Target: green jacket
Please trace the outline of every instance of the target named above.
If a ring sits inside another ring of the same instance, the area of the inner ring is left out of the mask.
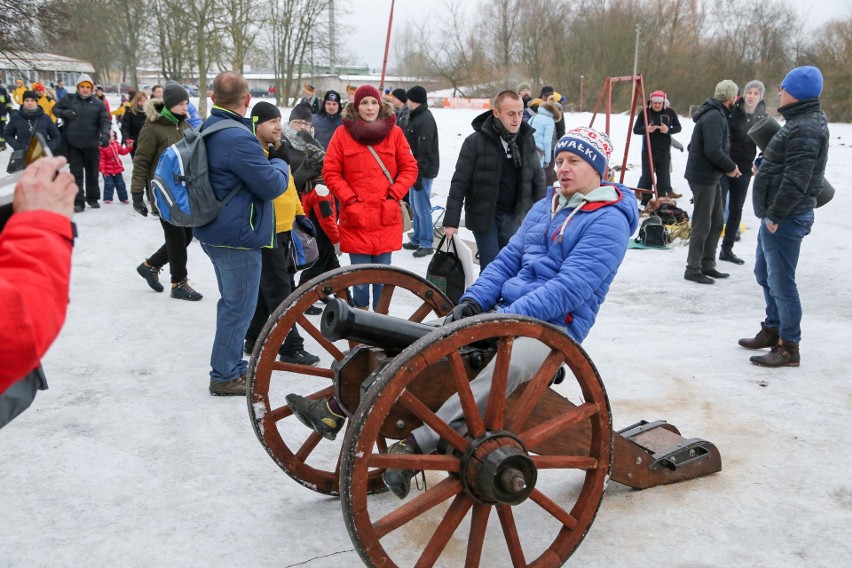
[[[160,155],[170,146],[181,140],[183,131],[191,128],[186,120],[181,120],[176,123],[170,118],[161,114],[164,105],[161,99],[151,99],[145,104],[144,109],[146,120],[135,143],[135,152],[131,182],[131,193],[143,193],[149,182],[153,178]]]

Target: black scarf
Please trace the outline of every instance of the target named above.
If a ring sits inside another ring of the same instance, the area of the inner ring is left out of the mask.
[[[522,167],[522,158],[517,139],[520,131],[511,134],[498,119],[492,117],[493,128],[495,132],[501,139],[507,143],[510,150],[515,167],[518,168]]]

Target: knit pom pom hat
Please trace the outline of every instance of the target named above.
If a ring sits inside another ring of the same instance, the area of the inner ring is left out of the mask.
[[[613,148],[609,137],[604,133],[585,127],[577,127],[567,132],[556,144],[554,157],[563,152],[570,152],[582,158],[596,170],[602,179],[607,179],[608,164]]]

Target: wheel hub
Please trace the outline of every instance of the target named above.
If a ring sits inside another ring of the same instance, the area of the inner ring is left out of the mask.
[[[473,441],[461,460],[460,477],[467,493],[478,503],[515,505],[519,504],[528,498],[535,486],[537,478],[537,471],[524,446],[518,438],[509,432],[489,432]]]

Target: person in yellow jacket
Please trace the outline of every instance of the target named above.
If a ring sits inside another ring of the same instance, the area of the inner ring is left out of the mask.
[[[305,229],[313,228],[311,221],[306,217],[297,192],[291,171],[286,191],[273,201],[276,223],[276,246],[262,249],[262,266],[257,306],[245,338],[244,351],[249,354],[253,353],[258,335],[269,316],[295,288],[294,274],[296,270],[291,247],[291,231],[295,222]],[[281,142],[282,127],[280,110],[274,105],[262,100],[254,106],[251,113],[255,128],[255,134],[270,158],[277,157],[289,163],[289,159]],[[304,340],[294,325],[279,350],[279,359],[284,362],[308,366],[318,365],[320,358],[304,350]]]
[[[16,86],[12,94],[14,102],[21,108],[23,104],[23,93],[30,89],[25,83],[22,79],[16,79]]]
[[[39,96],[38,104],[44,111],[47,116],[55,123],[57,119],[53,112],[53,108],[56,103],[55,97],[50,95],[43,84],[39,82],[34,82],[32,85],[32,90]]]

